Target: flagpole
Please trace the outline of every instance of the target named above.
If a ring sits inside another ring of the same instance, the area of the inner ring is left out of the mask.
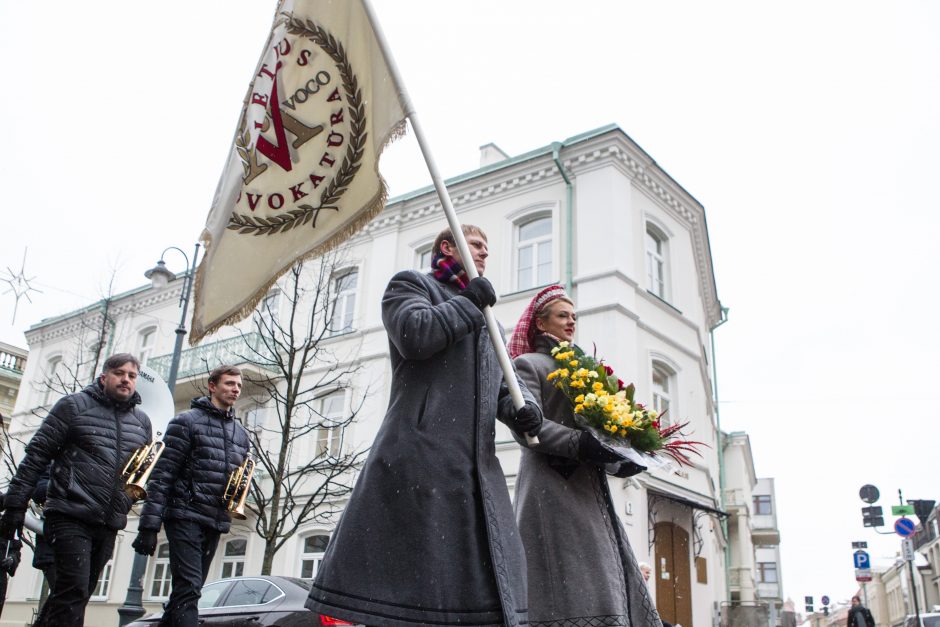
[[[431,176],[447,220],[462,260],[464,268],[470,279],[477,278],[479,274],[472,260],[473,258],[443,179],[433,158],[426,138],[389,47],[386,39],[369,0],[362,0],[364,8],[375,33],[375,36],[398,91],[399,99],[406,116],[409,120]],[[483,310],[487,329],[501,368],[515,408],[520,409],[525,402],[511,361],[494,314],[491,307],[487,306]],[[525,434],[529,445],[538,444],[539,440],[536,436]]]

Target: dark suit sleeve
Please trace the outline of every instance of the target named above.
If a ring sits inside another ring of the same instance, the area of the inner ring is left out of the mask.
[[[484,317],[480,310],[466,298],[459,295],[437,305],[432,304],[430,294],[420,275],[412,271],[404,271],[395,275],[390,282],[383,297],[382,306],[382,318],[390,340],[404,358],[414,360],[428,359],[484,326]]]
[[[525,438],[513,433],[516,440],[523,446],[542,453],[574,459],[577,459],[580,431],[556,422],[552,416],[544,412],[545,402],[541,378],[534,364],[523,355],[515,359],[515,367],[519,378],[529,391],[536,395],[534,399],[543,409],[544,422],[538,436],[539,444],[529,444]]]
[[[163,439],[165,447],[151,474],[147,487],[147,497],[141,512],[139,528],[159,532],[169,496],[182,468],[190,454],[191,446],[191,431],[184,413],[170,421]]]
[[[25,509],[32,496],[33,490],[43,473],[48,471],[49,465],[58,455],[67,441],[69,427],[77,412],[74,397],[66,396],[58,401],[43,421],[26,448],[24,457],[10,483],[5,500],[6,508]]]

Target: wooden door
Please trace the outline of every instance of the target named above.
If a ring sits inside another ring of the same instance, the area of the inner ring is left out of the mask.
[[[656,605],[662,619],[673,624],[680,624],[684,627],[692,627],[691,573],[689,547],[689,534],[685,529],[671,522],[659,522],[654,525],[655,546]]]

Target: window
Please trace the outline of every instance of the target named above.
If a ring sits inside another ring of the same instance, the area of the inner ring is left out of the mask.
[[[269,291],[257,306],[255,316],[256,324],[260,325],[261,329],[273,329],[273,323],[277,320],[279,311],[279,300],[280,292],[276,288]]]
[[[656,410],[661,416],[661,427],[665,427],[672,423],[671,413],[667,413],[671,405],[672,392],[674,387],[675,373],[667,366],[660,362],[653,362],[652,373],[652,408]]]
[[[247,539],[235,539],[226,541],[223,556],[221,574],[221,578],[238,577],[243,575],[247,545]]]
[[[139,332],[138,353],[137,357],[140,363],[143,366],[147,365],[148,360],[153,354],[156,335],[156,327],[150,327]]]
[[[433,243],[417,248],[415,255],[415,267],[419,272],[426,273],[431,272],[432,253]]]
[[[778,583],[777,563],[773,562],[758,562],[757,565],[758,582],[763,583]]]
[[[215,582],[203,586],[198,603],[198,608],[203,609],[215,607],[225,592],[230,586],[232,582]]]
[[[329,329],[330,333],[335,335],[349,332],[353,330],[353,321],[355,312],[358,271],[354,270],[333,277],[333,291],[334,295],[333,308]]]
[[[51,401],[63,392],[62,380],[64,369],[61,356],[55,356],[48,360],[46,368],[46,374],[45,389],[43,397],[43,405],[49,405]]]
[[[667,239],[663,232],[648,223],[645,239],[647,275],[647,289],[660,298],[666,299],[666,249]]]
[[[283,595],[283,593],[279,588],[265,580],[258,579],[237,580],[232,586],[221,607],[233,607],[265,604]]]
[[[542,216],[519,223],[516,228],[516,289],[523,290],[550,283],[552,278],[553,271],[552,256],[552,216]]]
[[[107,600],[110,587],[110,581],[113,568],[113,558],[109,560],[102,570],[94,590],[92,593],[91,598],[97,600]]]
[[[317,439],[315,456],[319,457],[325,455],[338,456],[341,449],[342,427],[338,425],[344,421],[345,395],[344,391],[337,391],[321,398],[319,410],[322,425],[317,431]]]
[[[169,597],[171,585],[171,576],[169,564],[169,543],[164,543],[159,545],[155,555],[153,575],[151,586],[150,595],[150,599],[165,599]]]
[[[754,511],[755,515],[772,515],[772,503],[770,495],[755,495],[753,499],[754,505]]]
[[[300,577],[306,579],[311,579],[315,577],[326,550],[329,539],[328,535],[315,535],[305,538],[301,563],[301,570]]]

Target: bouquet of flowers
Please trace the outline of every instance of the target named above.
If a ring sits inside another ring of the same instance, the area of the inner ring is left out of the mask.
[[[651,456],[665,455],[681,465],[692,465],[690,454],[701,455],[697,448],[704,443],[679,438],[688,422],[662,427],[660,413],[634,401],[635,385],[627,385],[615,375],[611,367],[587,354],[580,348],[563,341],[550,351],[560,367],[548,374],[548,380],[566,395],[572,403],[576,420],[581,426],[591,429],[599,439],[615,449],[631,448]]]

